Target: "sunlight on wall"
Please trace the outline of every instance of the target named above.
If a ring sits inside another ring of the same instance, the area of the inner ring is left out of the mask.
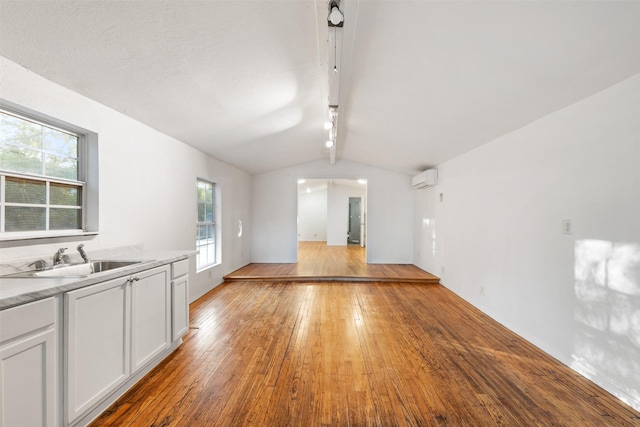
[[[423,218],[422,221],[422,231],[421,233],[423,238],[422,241],[425,241],[427,247],[430,247],[431,253],[434,257],[436,254],[436,228],[435,219]]]
[[[626,392],[629,396],[617,396],[633,405],[629,398],[635,400],[635,406],[640,402],[640,245],[632,243],[620,243],[602,240],[589,239],[577,241],[575,245],[575,266],[574,270],[576,303],[574,317],[579,324],[574,340],[573,368],[591,379],[595,374],[602,377],[611,384]]]

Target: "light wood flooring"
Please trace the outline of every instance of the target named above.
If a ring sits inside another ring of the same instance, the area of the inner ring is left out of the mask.
[[[407,283],[439,284],[439,278],[413,265],[405,264],[366,264],[365,248],[358,246],[327,246],[325,242],[304,242],[298,243],[298,263],[293,264],[270,264],[258,263],[250,264],[224,277],[226,281],[271,280],[286,281],[290,280],[299,281],[335,280],[382,281],[391,281]]]
[[[440,285],[382,282],[234,282],[221,285],[191,305],[191,329],[180,347],[97,419],[92,426],[494,426],[640,426],[640,414],[494,321]]]
[[[294,282],[234,282],[221,285],[191,305],[191,329],[181,347],[95,421],[94,426],[495,426],[640,426],[640,414],[481,313],[441,285],[345,282],[298,283]]]

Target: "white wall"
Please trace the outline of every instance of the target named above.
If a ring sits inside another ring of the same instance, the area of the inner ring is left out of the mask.
[[[439,166],[440,185],[416,192],[415,241],[415,261],[418,266],[441,276],[443,284],[508,327],[626,401],[640,409],[640,74],[630,79]],[[562,221],[573,220],[574,235],[562,234]]]
[[[413,263],[413,237],[414,199],[410,176],[348,161],[340,160],[334,165],[330,165],[328,160],[320,160],[298,166],[253,176],[252,199],[252,262],[281,263],[289,263],[296,262],[297,256],[296,213],[297,207],[297,179],[302,178],[312,179],[331,178],[354,179],[363,178],[368,180],[367,193],[368,222],[367,227],[367,261],[371,263]]]
[[[314,190],[310,192],[302,191],[298,193],[298,241],[327,241],[327,191],[326,187],[322,189]]]
[[[100,233],[97,237],[40,241],[3,242],[0,247],[0,256],[3,260],[33,256],[50,256],[62,245],[72,248],[79,242],[85,242],[88,253],[103,248],[141,244],[148,250],[195,249],[196,194],[195,189],[196,177],[206,178],[219,184],[222,192],[222,264],[200,274],[196,274],[193,262],[190,280],[190,295],[191,301],[221,283],[223,275],[249,263],[251,219],[250,192],[251,179],[249,175],[109,108],[49,81],[0,56],[1,98],[22,106],[99,133],[100,177]],[[238,220],[243,221],[243,236],[238,238]]]

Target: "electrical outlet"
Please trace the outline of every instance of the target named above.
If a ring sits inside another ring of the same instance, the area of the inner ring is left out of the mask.
[[[444,198],[444,194],[443,193],[439,193],[439,201],[442,202],[443,202]]]
[[[484,296],[485,294],[485,290],[484,286],[480,286],[480,294]]]
[[[572,220],[568,219],[562,221],[562,233],[566,235],[572,235],[573,233],[573,227]]]

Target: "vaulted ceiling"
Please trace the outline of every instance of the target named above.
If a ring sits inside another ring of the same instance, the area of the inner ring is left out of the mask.
[[[328,135],[323,126],[328,114],[328,57],[334,49],[328,45],[327,4],[325,0],[200,1],[190,0],[0,1],[0,54],[44,77],[106,105],[252,174],[330,157],[324,145]],[[582,99],[640,72],[640,1],[407,1],[341,0],[344,19],[336,157],[411,174],[443,162]]]

